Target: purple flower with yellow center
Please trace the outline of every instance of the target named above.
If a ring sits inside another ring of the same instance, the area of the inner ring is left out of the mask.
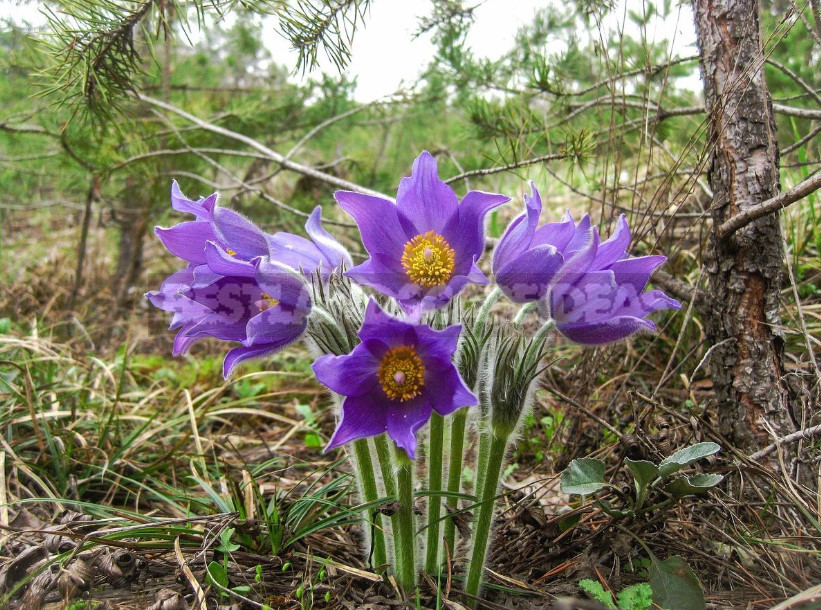
[[[469,283],[488,284],[487,279],[476,265],[484,250],[484,219],[487,212],[509,200],[506,196],[476,191],[469,192],[460,203],[454,191],[438,177],[436,159],[425,150],[414,162],[411,176],[401,180],[395,204],[389,200],[347,191],[340,191],[335,194],[337,201],[357,222],[364,245],[371,258],[346,273],[359,284],[372,287],[389,296],[396,298],[407,309],[431,309],[443,306]]]
[[[223,372],[226,379],[240,362],[272,354],[298,339],[305,330],[311,307],[309,291],[304,278],[291,268],[273,262],[267,257],[260,257],[250,263],[254,270],[253,276],[239,275],[221,275],[206,284],[197,275],[197,268],[193,265],[170,276],[160,289],[146,294],[151,303],[160,309],[173,313],[170,330],[179,329],[174,342],[173,355],[184,353],[197,340],[207,337],[239,342],[241,345],[230,350],[224,359]]]
[[[324,355],[312,365],[318,380],[336,393],[345,396],[338,425],[325,451],[357,439],[386,433],[414,460],[417,442],[416,433],[429,419],[433,410],[444,416],[462,407],[476,405],[478,401],[464,383],[452,361],[461,329],[458,325],[437,332],[426,325],[413,324],[388,316],[370,299],[359,335],[361,341],[350,354],[341,356]]]
[[[640,330],[656,330],[655,324],[646,318],[650,313],[662,309],[679,309],[680,304],[659,290],[644,291],[653,271],[667,259],[663,256],[649,256],[630,258],[626,251],[632,238],[624,214],[619,217],[616,229],[608,240],[601,242],[597,228],[592,226],[589,216],[585,215],[577,225],[568,212],[560,222],[537,227],[542,205],[538,190],[531,182],[532,196],[525,196],[526,212],[513,220],[498,244],[493,256],[493,269],[497,284],[508,297],[517,302],[539,301],[545,314],[554,320],[559,331],[574,342],[593,345],[620,340]]]

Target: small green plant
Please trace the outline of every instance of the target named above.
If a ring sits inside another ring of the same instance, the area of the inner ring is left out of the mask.
[[[626,494],[618,487],[605,481],[605,463],[595,458],[581,458],[572,461],[561,477],[561,490],[566,493],[586,496],[605,490],[611,491],[621,498],[622,506],[616,509],[606,497],[599,497],[595,503],[606,513],[615,517],[635,516],[665,508],[683,497],[707,492],[723,480],[723,475],[707,473],[674,476],[701,459],[717,453],[721,448],[714,442],[702,442],[679,450],[657,464],[646,460],[625,459],[624,463],[634,480],[634,495]]]
[[[605,590],[600,582],[589,579],[583,579],[577,583],[581,589],[596,600],[611,610],[647,610],[652,607],[652,589],[648,583],[638,583],[627,587],[621,590],[614,601],[612,593]]]

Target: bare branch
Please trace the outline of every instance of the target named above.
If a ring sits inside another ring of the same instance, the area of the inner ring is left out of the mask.
[[[175,106],[140,94],[139,99],[153,106],[160,108],[178,115],[208,131],[242,142],[266,156],[286,169],[344,189],[386,199],[394,200],[389,196],[326,173],[317,170],[311,167],[288,160],[283,156],[254,139],[244,135],[219,126],[199,118]]]
[[[768,214],[781,209],[804,198],[821,187],[821,171],[806,179],[791,189],[744,211],[732,217],[719,226],[717,230],[717,236],[722,239],[726,238],[742,227]]]
[[[571,155],[564,153],[553,153],[544,155],[497,167],[473,170],[461,173],[447,179],[443,182],[449,184],[459,180],[469,178],[475,176],[482,176],[495,174],[543,162],[564,159]]]

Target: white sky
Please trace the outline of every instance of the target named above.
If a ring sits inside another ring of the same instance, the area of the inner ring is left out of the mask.
[[[400,86],[413,83],[435,55],[430,33],[413,41],[420,17],[430,15],[431,0],[373,0],[365,24],[355,35],[351,62],[346,72],[357,78],[356,98],[364,103],[393,94]],[[560,2],[565,0],[485,0],[475,11],[476,18],[467,41],[477,56],[495,59],[511,48],[517,31],[531,20],[538,9],[550,2]],[[656,19],[647,34],[649,40],[665,38],[672,41],[675,52],[683,56],[695,53],[695,36],[692,13],[689,3],[682,2],[663,23]],[[45,22],[36,2],[18,5],[8,0],[0,0],[0,17],[10,17],[39,25]],[[624,18],[627,9],[642,12],[643,0],[620,0],[617,9],[611,13],[603,26],[605,31],[626,28],[635,36],[638,30]],[[274,33],[264,38],[276,61],[291,70],[295,67],[297,55],[281,35]],[[320,68],[336,74],[334,66],[325,59]],[[692,87],[699,88],[696,76]],[[301,81],[295,74],[292,80]]]

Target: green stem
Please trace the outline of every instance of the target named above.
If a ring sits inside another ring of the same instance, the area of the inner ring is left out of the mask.
[[[481,505],[483,488],[482,486],[487,468],[487,463],[489,458],[492,433],[492,429],[489,421],[490,416],[489,414],[480,420],[478,425],[479,439],[474,487],[474,493],[477,505]]]
[[[379,498],[371,453],[366,439],[361,439],[353,442],[355,458],[356,472],[358,476],[362,498],[365,503],[375,502]],[[373,513],[371,521],[370,515],[366,515],[366,531],[372,532],[372,565],[376,567],[385,565],[387,561],[386,546],[384,532],[381,525],[381,516]]]
[[[465,588],[467,594],[474,597],[478,596],[489,544],[490,534],[502,466],[509,436],[500,436],[490,429],[487,435],[491,438],[488,449],[488,455],[484,476],[479,482],[481,486],[480,504],[478,505],[476,519],[474,523],[474,542]]]
[[[453,511],[458,510],[458,499],[455,494],[460,493],[463,465],[463,455],[465,431],[468,414],[468,408],[462,408],[455,413],[451,419],[451,449],[449,463],[448,482],[447,489],[449,493],[446,502],[448,507]],[[445,522],[444,536],[450,556],[454,557],[455,547],[455,522],[453,517],[449,517]]]
[[[390,444],[386,434],[381,434],[373,438],[377,454],[386,497],[397,499],[396,476],[393,467],[393,461],[391,454]],[[396,535],[396,514],[391,515],[391,532],[393,541],[394,559],[394,570],[396,570],[396,563],[398,555],[398,539]]]
[[[399,542],[396,546],[397,551],[396,564],[398,582],[407,592],[411,592],[416,588],[417,582],[416,553],[416,527],[414,509],[413,471],[414,465],[402,449],[394,449],[394,456],[398,464],[397,479],[399,507],[392,521],[395,539]]]
[[[537,302],[529,302],[522,306],[519,310],[515,315],[513,319],[513,323],[516,327],[520,327],[523,323],[526,316],[537,307]]]
[[[442,455],[444,447],[445,425],[445,418],[434,411],[430,417],[430,439],[428,443],[428,492],[442,492]],[[425,571],[429,574],[436,574],[439,566],[439,535],[440,523],[439,519],[442,513],[442,498],[438,493],[428,496],[428,544],[425,556]]]
[[[487,296],[479,310],[474,325],[474,334],[480,335],[483,330],[486,320],[492,307],[502,295],[502,291],[500,287],[496,286]]]

